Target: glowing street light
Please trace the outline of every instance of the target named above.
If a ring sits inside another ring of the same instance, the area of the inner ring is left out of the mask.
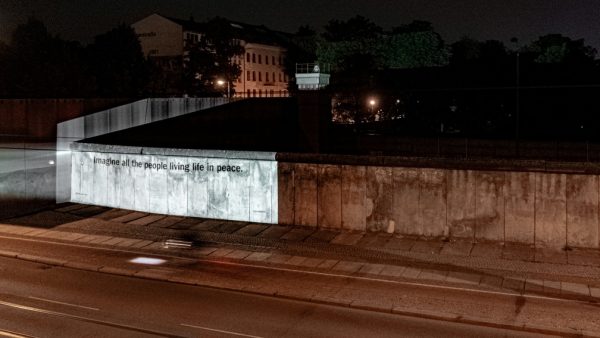
[[[227,97],[229,100],[230,96],[230,86],[229,81],[221,80],[223,79],[218,79],[217,81],[217,85],[221,86],[225,86],[223,85],[227,84]]]

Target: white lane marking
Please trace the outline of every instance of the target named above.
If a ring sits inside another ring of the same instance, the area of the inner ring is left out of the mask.
[[[84,306],[75,304],[57,301],[48,299],[31,296],[28,297],[28,298],[41,301],[58,304],[74,307],[86,309],[91,310],[98,311],[101,309],[97,308]]]
[[[216,329],[205,327],[188,324],[183,324],[182,322],[181,326],[189,327],[203,330],[215,332],[244,337],[255,338],[264,338],[260,336],[249,335],[241,333],[223,330]]]
[[[473,289],[420,283],[399,281],[348,275],[337,274],[291,269],[239,263],[220,261],[201,258],[194,258],[196,259],[165,254],[158,254],[152,253],[153,256],[177,259],[196,262],[200,261],[218,264],[255,268],[269,270],[282,271],[318,275],[341,278],[355,279],[380,282],[399,285],[405,285],[459,291],[463,291],[476,293],[497,295],[514,297],[521,296],[526,298],[585,304],[595,304],[595,302],[560,298],[517,293]],[[0,235],[0,239],[5,239],[32,242],[44,243],[63,246],[74,247],[104,251],[129,253],[139,255],[140,251],[134,251],[99,247],[35,239],[15,237],[3,235]],[[16,258],[11,256],[3,256],[1,257]]]

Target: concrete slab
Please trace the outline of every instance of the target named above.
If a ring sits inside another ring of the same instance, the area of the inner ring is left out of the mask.
[[[295,174],[294,169],[294,165],[289,163],[279,162],[277,163],[278,169],[277,168],[278,176],[278,206],[279,224],[288,225],[293,225],[295,218],[294,214],[295,210],[294,206],[295,192],[295,184],[294,180]]]
[[[104,220],[110,220],[114,218],[120,217],[130,213],[131,212],[130,210],[116,209],[111,209],[109,210],[104,212],[100,214],[94,216],[94,218],[98,218]]]
[[[149,226],[156,227],[167,228],[171,226],[176,223],[180,222],[184,218],[180,216],[166,216],[166,217],[149,224]]]
[[[443,246],[440,253],[442,255],[448,255],[465,257],[469,256],[473,247],[473,243],[470,241],[461,240],[448,242],[443,243]]]
[[[325,165],[323,164],[318,166],[318,209],[317,213],[318,217],[318,226],[324,228],[340,229],[342,226],[342,205],[341,170],[341,166],[337,165]]]
[[[264,261],[272,255],[270,253],[260,252],[253,252],[244,259],[250,261],[255,261],[259,262]]]
[[[338,235],[329,243],[333,244],[348,245],[355,245],[364,235],[360,233],[342,233]]]
[[[446,178],[445,170],[424,168],[419,170],[419,181],[420,185],[419,204],[419,212],[422,230],[420,235],[431,236],[447,236],[449,233],[446,220],[447,215],[446,204],[447,199]]]
[[[448,274],[448,271],[441,270],[423,269],[417,277],[419,279],[434,281],[445,281]]]
[[[492,288],[501,288],[501,287],[503,283],[503,278],[499,276],[489,275],[483,275],[482,277],[481,275],[481,280],[479,285]]]
[[[298,265],[302,267],[314,268],[318,266],[325,260],[318,258],[307,258]]]
[[[501,258],[503,249],[503,245],[496,243],[487,243],[478,243],[474,244],[473,248],[471,251],[471,257],[499,258]]]
[[[234,250],[234,251],[226,255],[225,258],[238,259],[240,260],[243,259],[247,258],[252,253],[251,251],[241,250]]]
[[[406,267],[402,273],[402,276],[403,278],[416,279],[421,272],[421,269],[417,268],[410,267]]]
[[[392,204],[394,191],[392,179],[392,168],[388,167],[382,167],[368,166],[366,176],[367,185],[366,196],[366,231],[388,231],[391,227],[393,232],[395,227]]]
[[[244,227],[249,223],[247,222],[227,221],[229,222],[224,222],[219,225],[219,226],[211,228],[211,230],[209,231],[220,233],[232,234]]]
[[[326,259],[317,266],[318,267],[316,268],[329,270],[339,262],[339,260],[331,259]]]
[[[403,274],[405,269],[407,269],[403,266],[387,265],[386,264],[380,273],[381,276],[395,277],[399,277]]]
[[[362,266],[358,272],[360,273],[377,275],[381,273],[381,271],[385,268],[385,264],[375,264],[367,263]]]
[[[349,230],[366,231],[366,220],[367,216],[366,211],[366,166],[351,166],[343,165],[341,168],[341,198],[342,210],[341,220],[343,229]]]
[[[544,292],[544,282],[543,280],[535,279],[526,279],[525,284],[525,291],[527,292],[536,293],[540,293]]]
[[[563,250],[553,250],[538,248],[536,248],[535,253],[535,261],[544,263],[561,264],[568,264],[567,252]]]
[[[305,226],[311,226],[316,227],[318,224],[317,213],[318,189],[317,185],[318,171],[318,166],[313,164],[300,164],[298,163],[294,165],[294,181],[295,187],[294,192],[295,196],[294,201],[294,224]]]
[[[81,217],[89,217],[94,216],[100,214],[109,210],[110,209],[106,207],[94,206],[87,206],[87,207],[71,211],[70,213]]]
[[[512,277],[507,277],[509,278],[504,278],[502,286],[502,288],[516,292],[520,293],[524,290],[525,281],[521,279],[516,279]]]
[[[284,264],[288,265],[299,266],[302,262],[306,260],[307,258],[303,256],[293,256],[284,263]]]
[[[387,243],[391,238],[391,236],[387,234],[375,233],[365,234],[355,245],[360,247],[371,248],[384,248]]]
[[[473,239],[475,231],[475,172],[471,170],[447,170],[447,225],[451,236],[457,238],[468,238]]]
[[[277,264],[283,264],[291,258],[293,256],[289,255],[276,253],[273,253],[271,256],[266,259],[266,262]]]
[[[323,229],[319,229],[310,236],[304,240],[306,241],[305,242],[328,243],[336,237],[339,233],[339,232]]]
[[[336,265],[332,267],[332,270],[341,272],[350,273],[354,273],[360,270],[364,264],[364,263],[355,262],[347,261],[341,260],[343,261],[339,261]]]
[[[252,237],[257,235],[269,227],[269,225],[254,223],[250,223],[241,228],[235,232],[236,235],[247,236]]]
[[[260,233],[259,232],[258,237],[265,238],[274,239],[278,239],[282,237],[283,235],[292,230],[292,227],[286,226],[280,226],[274,225],[269,227]]]
[[[598,248],[599,242],[599,213],[598,209],[599,197],[598,176],[594,175],[568,175],[566,182],[567,232],[567,245],[574,247]]]
[[[157,221],[161,219],[167,217],[164,215],[149,215],[135,220],[129,223],[129,224],[136,225],[141,225],[145,226],[149,224]]]
[[[600,266],[600,252],[595,251],[579,250],[567,251],[568,263],[575,265],[592,266]]]
[[[479,240],[482,239],[496,241],[504,241],[504,187],[505,181],[504,172],[481,171],[477,171],[475,175],[476,177],[476,221],[475,238]]]
[[[446,282],[464,284],[477,285],[483,282],[483,277],[481,274],[465,272],[450,271],[446,278]]]
[[[505,217],[505,240],[511,242],[517,242],[525,244],[534,244],[535,214],[535,173],[529,172],[505,172],[505,180],[504,209]]]
[[[303,241],[310,236],[317,230],[313,228],[299,227],[295,227],[290,231],[286,233],[282,236],[279,238],[282,240],[292,241],[299,242]]]
[[[406,238],[394,236],[385,244],[385,249],[391,250],[404,251],[410,251],[417,241],[415,238]]]
[[[423,233],[421,220],[419,212],[419,197],[420,193],[419,174],[419,170],[415,168],[393,168],[393,208],[392,213],[395,224],[395,233],[420,235]]]
[[[536,173],[536,187],[535,234],[536,246],[556,248],[563,248],[566,244],[566,182],[566,174]]]
[[[129,213],[122,216],[111,219],[112,222],[125,223],[131,222],[131,221],[144,217],[148,215],[147,213],[133,211]]]
[[[559,281],[555,281],[545,280],[543,281],[544,287],[544,291],[545,293],[556,294],[560,294],[562,288],[561,284],[563,284]]]
[[[528,245],[524,245],[512,243],[506,243],[503,249],[502,256],[503,259],[511,260],[528,261],[535,261],[535,248],[533,248]]]
[[[212,231],[217,228],[218,228],[222,225],[224,221],[220,220],[216,220],[209,219],[201,221],[201,222],[191,226],[188,230],[197,231]]]
[[[561,294],[564,295],[570,295],[591,296],[590,291],[588,286],[584,284],[576,283],[565,282],[561,282]]]
[[[231,249],[223,248],[218,248],[218,249],[211,253],[209,256],[214,257],[224,257],[233,252],[235,250]]]
[[[440,241],[417,241],[413,247],[411,248],[411,252],[421,253],[428,254],[439,254],[444,243]]]

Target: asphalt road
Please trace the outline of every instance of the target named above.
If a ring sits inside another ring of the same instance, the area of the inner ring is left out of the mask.
[[[396,315],[268,297],[201,287],[63,268],[9,258],[0,258],[0,336],[67,337],[134,337],[157,336],[212,337],[508,337],[530,337],[536,335],[503,330],[400,316]],[[235,278],[235,270],[225,271],[221,268],[211,273],[230,274],[230,278]]]

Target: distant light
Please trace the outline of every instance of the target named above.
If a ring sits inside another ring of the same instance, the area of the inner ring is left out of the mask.
[[[400,103],[400,99],[397,99],[396,102],[398,105]]]
[[[225,84],[225,81],[223,80],[217,80],[217,84],[221,86]]]
[[[50,160],[48,163],[50,164],[48,165],[54,165],[55,163],[55,161],[54,160]]]
[[[369,105],[374,106],[376,103],[377,102],[373,99],[372,98],[369,102]]]
[[[144,257],[138,257],[129,261],[129,262],[137,264],[154,265],[160,265],[166,262],[165,260],[156,258]]]

